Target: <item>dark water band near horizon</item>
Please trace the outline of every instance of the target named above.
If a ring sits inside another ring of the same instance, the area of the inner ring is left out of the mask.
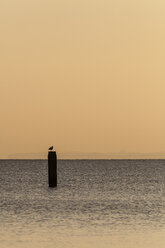
[[[0,248],[27,248],[31,247],[40,248],[63,248],[61,247],[71,248],[165,248],[165,160],[58,160],[58,188],[48,188],[47,160],[0,160]]]

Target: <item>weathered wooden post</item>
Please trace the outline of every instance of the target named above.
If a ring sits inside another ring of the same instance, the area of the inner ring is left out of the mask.
[[[49,187],[57,187],[57,160],[56,151],[50,150],[48,153],[48,177]]]

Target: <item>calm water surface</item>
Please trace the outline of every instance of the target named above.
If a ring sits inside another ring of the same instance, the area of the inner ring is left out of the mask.
[[[62,160],[58,161],[58,188],[48,188],[47,175],[47,160],[0,160],[0,247],[5,248],[34,247],[59,248],[63,247],[74,248],[82,247],[95,248],[165,248],[165,160]]]

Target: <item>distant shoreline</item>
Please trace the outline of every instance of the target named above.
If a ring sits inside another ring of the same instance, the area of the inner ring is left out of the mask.
[[[115,158],[117,159],[113,158],[112,159],[96,158],[90,158],[92,159],[88,158],[89,159],[81,158],[63,158],[65,159],[59,158],[58,160],[62,161],[66,160],[64,161],[73,161],[73,160],[77,161],[81,161],[94,160],[92,161],[100,160],[111,161],[124,160],[122,161],[127,160],[134,161],[136,160],[137,162],[137,160],[141,161],[146,160],[165,160],[165,158]],[[4,161],[11,160],[34,160],[39,161],[37,160],[46,161],[48,160],[44,158],[45,159],[39,158],[0,158],[0,160],[6,160]]]
[[[58,160],[140,160],[138,159],[143,160],[162,159],[160,160],[165,159],[165,152],[145,153],[141,153],[121,152],[104,153],[94,152],[58,152],[57,150],[57,156]],[[46,160],[47,158],[48,152],[42,152],[38,153],[15,153],[6,155],[0,154],[0,159],[7,159],[12,160],[10,159],[30,160],[28,159],[35,160]]]

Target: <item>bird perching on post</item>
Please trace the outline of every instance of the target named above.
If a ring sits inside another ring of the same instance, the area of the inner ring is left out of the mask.
[[[49,146],[48,153],[48,177],[49,187],[57,187],[57,159],[56,152],[53,148],[53,146],[51,146],[50,148]]]
[[[49,150],[53,150],[53,146],[49,147],[48,151]]]

